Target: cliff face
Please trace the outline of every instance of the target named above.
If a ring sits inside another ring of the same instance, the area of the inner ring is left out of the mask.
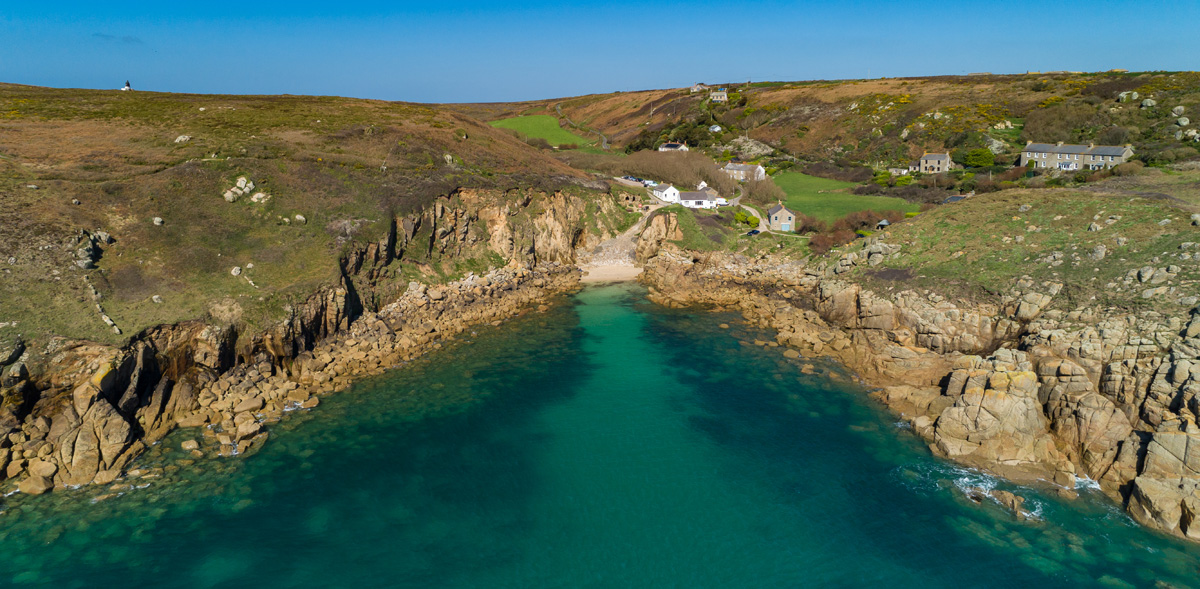
[[[1068,311],[1048,310],[1062,285],[1022,279],[995,304],[959,305],[936,294],[904,290],[883,295],[844,279],[848,269],[898,254],[900,247],[873,240],[832,262],[809,265],[789,260],[747,260],[723,254],[697,255],[659,248],[660,240],[642,244],[655,254],[644,273],[654,299],[667,305],[712,304],[740,309],[750,321],[778,331],[777,339],[807,355],[826,355],[845,363],[878,389],[873,395],[905,417],[939,455],[1019,481],[1053,481],[1064,495],[1073,496],[1077,477],[1093,479],[1140,522],[1190,539],[1200,539],[1200,525],[1194,525],[1200,504],[1200,401],[1200,310],[1185,317],[1170,317],[1151,312],[1135,314],[1112,309]]]
[[[390,230],[379,241],[346,244],[340,263],[340,279],[287,309],[285,319],[257,333],[244,333],[237,322],[222,323],[215,318],[149,328],[122,348],[57,338],[44,348],[8,355],[0,387],[0,480],[16,480],[24,492],[39,493],[54,487],[112,482],[146,447],[179,425],[214,425],[208,431],[224,453],[244,452],[266,436],[261,423],[278,418],[289,405],[313,406],[318,400],[312,395],[345,387],[354,374],[377,372],[424,351],[475,323],[500,320],[521,311],[526,305],[577,284],[577,272],[570,268],[576,249],[588,233],[610,233],[602,223],[585,227],[586,212],[605,203],[564,193],[462,191],[441,199],[417,213],[392,219]],[[435,272],[460,268],[477,268],[441,287],[408,280],[420,268]],[[236,303],[230,301],[222,317],[237,318]]]

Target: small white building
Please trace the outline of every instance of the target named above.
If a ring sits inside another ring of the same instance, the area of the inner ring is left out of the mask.
[[[690,93],[696,93],[704,91],[709,89],[709,87],[702,83],[698,83],[690,87]]]
[[[661,152],[674,151],[680,151],[687,152],[689,149],[686,143],[678,142],[667,142],[659,146],[657,150]]]
[[[673,203],[679,202],[681,193],[677,188],[669,184],[661,184],[653,189],[652,192],[655,197],[666,202]]]
[[[716,197],[711,193],[703,191],[697,191],[695,192],[684,192],[679,194],[679,201],[684,207],[699,209],[714,209],[718,206]]]

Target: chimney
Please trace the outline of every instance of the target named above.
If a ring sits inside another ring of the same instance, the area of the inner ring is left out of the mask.
[[[1128,143],[1124,145],[1125,148],[1130,149],[1132,148],[1132,144]]]
[[[1058,143],[1057,141],[1057,146],[1061,146],[1060,147],[1064,144],[1064,142],[1060,141]]]
[[[1034,142],[1031,140],[1027,140],[1026,146],[1027,144],[1027,146],[1032,144]]]
[[[1090,142],[1088,146],[1089,148],[1090,149],[1095,147],[1095,146],[1094,142]]]

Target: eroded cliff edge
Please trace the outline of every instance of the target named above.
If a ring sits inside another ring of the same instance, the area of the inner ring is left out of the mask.
[[[354,377],[378,373],[434,348],[473,325],[500,322],[578,285],[578,271],[573,265],[576,252],[622,230],[630,219],[616,201],[604,195],[516,190],[458,190],[411,214],[395,216],[379,241],[347,242],[339,259],[340,279],[285,310],[284,317],[266,329],[251,331],[240,321],[236,300],[217,301],[206,318],[145,329],[120,346],[60,338],[20,344],[0,360],[0,484],[29,493],[117,480],[141,453],[176,427],[202,426],[210,444],[226,455],[247,452],[267,438],[266,424],[279,419],[285,410],[319,404],[318,395],[346,388]],[[437,281],[438,269],[454,267],[464,271]]]
[[[1196,424],[1200,411],[1200,313],[1195,308],[1183,316],[1109,309],[1064,311],[1051,307],[1063,284],[1022,278],[992,304],[956,303],[934,292],[905,289],[881,294],[847,278],[853,268],[872,267],[903,249],[873,237],[832,260],[809,263],[783,258],[750,259],[726,252],[700,253],[678,250],[669,240],[675,229],[670,215],[653,218],[637,250],[646,267],[642,280],[650,286],[652,300],[671,306],[701,304],[740,310],[750,322],[775,331],[788,356],[827,356],[842,362],[879,390],[873,395],[906,419],[936,454],[1018,481],[1046,480],[1071,497],[1079,477],[1091,479],[1141,523],[1193,540],[1200,540],[1200,429]]]

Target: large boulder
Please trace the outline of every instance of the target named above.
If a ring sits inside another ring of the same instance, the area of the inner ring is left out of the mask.
[[[53,482],[47,477],[33,475],[21,482],[18,486],[18,490],[23,493],[33,495],[39,495],[50,491],[54,486]]]
[[[955,399],[954,404],[941,414],[934,426],[934,443],[936,450],[950,458],[996,471],[1006,476],[1024,479],[1054,471],[1065,458],[1056,448],[1038,398],[1038,378],[1028,357],[1024,352],[1000,349],[987,359],[976,356],[964,356],[957,361],[946,386],[945,394]]]
[[[1057,441],[1059,449],[1075,464],[1082,465],[1087,476],[1098,480],[1105,474],[1116,458],[1120,445],[1134,430],[1129,419],[1112,401],[1096,392],[1095,385],[1084,368],[1075,362],[1054,358],[1039,361],[1038,370],[1040,382],[1039,399],[1044,405],[1051,424],[1050,429]]]
[[[1127,508],[1131,516],[1140,523],[1177,535],[1200,541],[1200,526],[1195,522],[1200,511],[1200,479],[1194,478],[1161,479],[1152,477],[1140,476],[1133,480]]]

